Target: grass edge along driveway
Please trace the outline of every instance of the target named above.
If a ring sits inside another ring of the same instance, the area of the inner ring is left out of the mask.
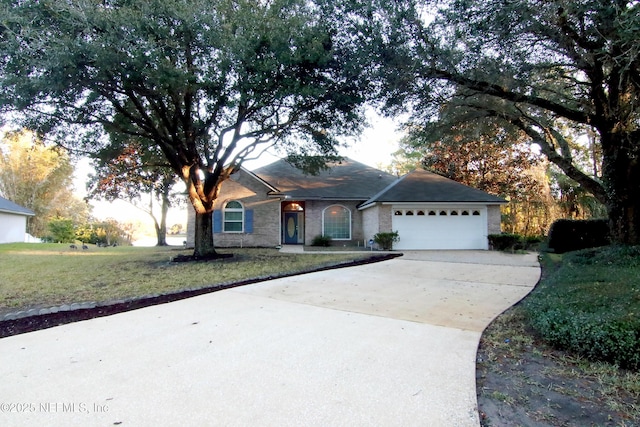
[[[369,252],[355,253],[326,253],[300,254],[282,253],[275,249],[223,249],[220,253],[232,253],[233,257],[207,262],[174,263],[170,260],[179,255],[189,255],[192,251],[174,247],[117,247],[101,248],[91,245],[88,250],[74,249],[65,244],[18,244],[0,244],[0,314],[33,308],[44,307],[83,302],[104,302],[171,293],[252,279],[299,273],[337,265],[363,261],[379,254]]]

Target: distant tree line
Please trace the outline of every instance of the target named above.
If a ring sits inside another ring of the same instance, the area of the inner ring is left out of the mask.
[[[87,244],[92,244],[100,246],[131,245],[132,239],[132,230],[130,226],[120,223],[112,219],[101,221],[96,221],[80,224],[75,224],[73,220],[68,218],[55,218],[48,222],[48,232],[42,237],[44,241],[56,243],[70,243],[81,242]]]

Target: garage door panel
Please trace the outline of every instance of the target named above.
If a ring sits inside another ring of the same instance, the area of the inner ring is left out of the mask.
[[[459,215],[450,215],[451,209],[436,209],[436,215],[406,215],[406,210],[397,210],[393,213],[402,213],[402,215],[394,215],[392,220],[393,230],[398,231],[400,240],[393,246],[397,249],[487,249],[486,226],[486,211],[481,211],[477,209],[465,211],[469,215],[460,215],[464,210],[455,210]],[[480,215],[471,215],[475,210]],[[439,215],[443,210],[448,215]]]

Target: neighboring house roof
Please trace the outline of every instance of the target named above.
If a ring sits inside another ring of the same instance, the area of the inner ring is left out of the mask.
[[[10,201],[4,198],[0,197],[0,212],[4,212],[8,213],[17,214],[28,216],[33,216],[36,214],[32,210],[25,208]]]
[[[395,176],[344,157],[342,161],[330,163],[330,169],[323,171],[316,175],[308,175],[288,163],[283,159],[252,171],[254,174],[277,189],[279,195],[288,196],[295,199],[318,200],[328,199],[339,200],[365,200],[397,180]]]
[[[405,175],[382,190],[362,204],[361,208],[377,203],[417,203],[434,203],[449,202],[498,204],[507,203],[504,199],[465,185],[431,172],[423,170],[416,170]]]

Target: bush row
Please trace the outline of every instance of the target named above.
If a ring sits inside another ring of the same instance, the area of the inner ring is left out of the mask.
[[[605,219],[579,220],[561,219],[554,222],[550,227],[548,245],[549,249],[557,253],[562,253],[595,247],[608,245],[610,242],[609,221]]]
[[[640,285],[637,280],[640,267],[640,247],[607,246],[564,254],[554,266],[551,254],[543,254],[544,278],[523,303],[530,325],[548,342],[555,347],[573,352],[591,360],[608,362],[627,369],[640,370],[640,318],[637,314],[640,310]]]
[[[591,313],[563,308],[551,309],[541,309],[534,304],[531,308],[530,315],[531,324],[542,336],[545,340],[555,347],[572,351],[591,360],[608,362],[627,369],[640,370],[640,322],[636,319],[623,319],[619,317],[609,316],[605,318],[599,313]]]
[[[529,250],[534,249],[543,241],[543,237],[537,236],[523,236],[518,234],[506,233],[499,234],[492,234],[488,236],[489,244],[491,249],[503,251]]]
[[[561,219],[554,222],[550,227],[548,239],[548,249],[556,253],[563,253],[583,249],[608,245],[610,241],[609,222],[605,219],[579,220]],[[489,244],[492,249],[506,251],[510,251],[526,249],[535,249],[538,244],[544,240],[542,237],[534,236],[522,236],[517,234],[505,233],[493,234],[488,236]]]

